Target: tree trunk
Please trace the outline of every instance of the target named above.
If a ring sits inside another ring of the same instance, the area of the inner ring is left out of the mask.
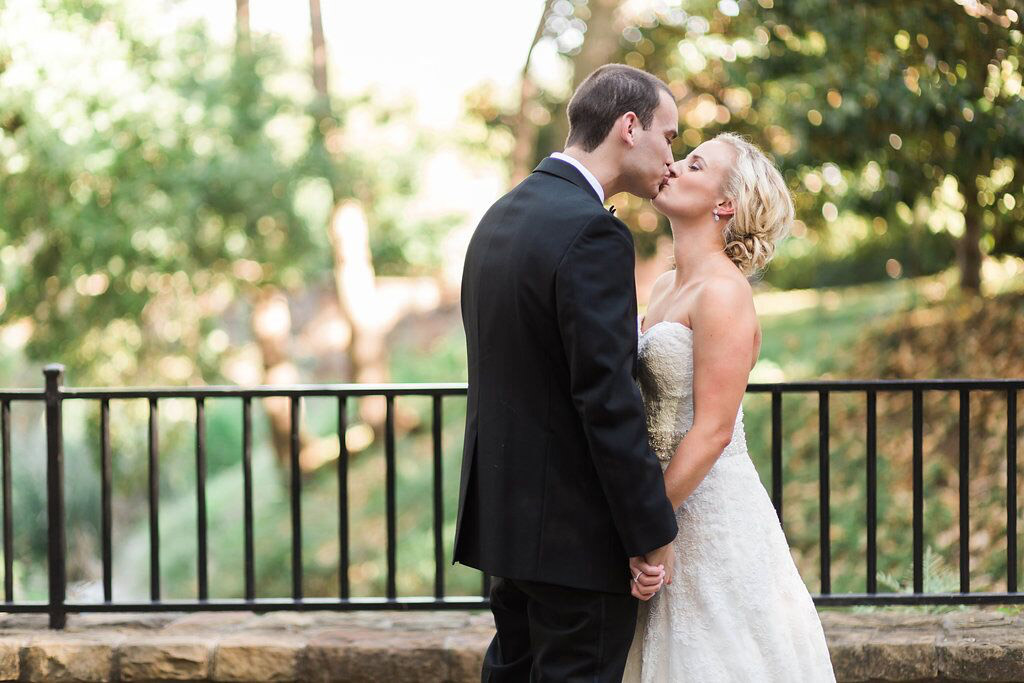
[[[289,357],[288,348],[291,337],[291,320],[286,297],[274,287],[265,287],[260,292],[255,303],[252,318],[253,333],[263,358],[264,383],[268,385],[287,385],[300,383],[299,371]],[[291,458],[291,412],[290,399],[286,397],[269,397],[262,401],[270,423],[272,442],[279,464],[286,467]],[[309,0],[312,26],[314,83],[318,96],[318,116],[327,117],[326,64],[319,0]],[[250,34],[249,15],[249,0],[236,0],[236,44],[240,51],[248,51]],[[310,460],[310,453],[315,451],[314,460],[323,460],[323,445],[316,440],[299,424],[300,463]],[[317,463],[307,462],[303,470],[315,467]],[[318,119],[319,133],[324,131]]]
[[[548,1],[544,0],[545,7],[541,14],[534,36],[525,60],[521,75],[520,105],[512,126],[515,143],[511,157],[510,186],[516,185],[531,172],[538,136],[538,128],[529,115],[530,108],[535,105],[534,99],[538,93],[537,88],[530,74],[530,63],[534,49],[544,33],[544,29],[548,14]]]
[[[384,341],[380,333],[378,322],[382,314],[379,309],[375,275],[370,251],[368,223],[362,206],[356,199],[341,202],[331,218],[329,238],[332,246],[336,292],[343,314],[353,325],[349,354],[353,371],[353,381],[360,383],[378,383],[384,380],[386,374],[380,360],[380,350]]]
[[[313,83],[318,99],[317,108],[320,120],[330,115],[330,109],[328,89],[327,62],[327,55],[324,37],[320,3],[320,0],[309,0],[309,5],[311,28],[312,52],[312,69]],[[321,130],[325,135],[327,131]]]
[[[368,223],[362,205],[357,200],[344,200],[337,205],[330,219],[329,236],[333,254],[335,287],[341,312],[350,325],[351,335],[348,353],[353,381],[357,383],[381,383],[388,379],[386,340],[387,330],[392,323],[378,295],[370,248]],[[384,405],[379,401],[360,401],[360,413],[364,420],[376,427],[384,421]]]
[[[236,48],[239,52],[247,53],[251,50],[250,35],[250,27],[249,0],[236,0]]]
[[[381,383],[387,380],[387,359],[384,334],[380,318],[381,310],[376,291],[375,275],[372,263],[366,217],[360,202],[342,197],[332,186],[334,206],[327,228],[334,258],[334,277],[339,307],[350,328],[351,333],[348,351],[351,381],[359,383]],[[323,141],[333,126],[333,122],[328,89],[327,53],[323,30],[320,0],[309,0],[312,47],[312,77],[317,96],[317,133]],[[377,430],[384,420],[384,405],[378,400],[366,399],[358,402],[361,418]]]
[[[264,372],[264,385],[291,385],[299,382],[299,371],[289,357],[288,348],[291,337],[291,321],[287,298],[273,286],[266,286],[258,293],[251,320],[254,337],[261,352]],[[286,397],[267,397],[262,401],[270,423],[273,447],[279,464],[285,468],[290,461],[290,434],[291,426],[290,399]],[[312,442],[310,435],[300,427],[300,452]]]
[[[982,217],[980,207],[970,197],[964,212],[965,222],[964,233],[957,244],[957,255],[960,272],[960,285],[963,292],[974,295],[980,294],[981,284],[981,267],[983,256],[980,246],[980,240],[982,232]]]
[[[599,67],[610,62],[619,54],[619,41],[623,28],[621,16],[618,11],[621,0],[591,0],[587,5],[591,15],[588,20],[584,43],[574,61],[573,87],[574,91],[590,73]]]
[[[573,59],[574,68],[573,77],[573,92],[587,76],[600,66],[614,61],[619,52],[619,38],[624,27],[622,16],[618,10],[622,0],[590,0],[587,5],[590,15],[586,22],[587,28],[584,41],[579,52]],[[557,144],[564,144],[569,130],[566,102],[555,115],[556,132],[554,138]]]

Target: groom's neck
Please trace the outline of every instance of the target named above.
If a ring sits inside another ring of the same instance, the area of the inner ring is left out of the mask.
[[[606,200],[612,196],[622,191],[620,163],[618,159],[614,159],[603,144],[591,152],[587,152],[576,146],[565,147],[563,153],[574,158],[582,164],[595,176],[602,187]]]

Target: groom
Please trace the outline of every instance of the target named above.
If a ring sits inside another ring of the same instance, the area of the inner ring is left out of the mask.
[[[485,214],[472,237],[465,260],[461,303],[468,350],[468,406],[454,560],[492,575],[491,606],[498,630],[485,655],[483,681],[620,681],[635,626],[637,603],[631,591],[630,556],[668,568],[676,524],[657,459],[648,447],[644,408],[636,383],[637,325],[633,241],[627,226],[602,206],[606,197],[624,191],[650,200],[672,172],[671,142],[678,130],[676,105],[667,85],[648,73],[620,64],[598,68],[576,89],[568,108],[570,130],[564,153],[554,154]]]

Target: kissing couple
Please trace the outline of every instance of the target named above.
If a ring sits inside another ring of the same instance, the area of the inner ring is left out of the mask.
[[[671,146],[678,132],[678,108],[669,87],[650,73],[618,64],[598,68],[579,86],[568,105],[569,133],[564,152],[553,154],[486,212],[472,236],[465,259],[461,303],[468,353],[468,400],[454,560],[494,576],[489,599],[497,631],[484,657],[483,682],[823,682],[835,680],[820,620],[793,561],[779,520],[747,452],[741,402],[762,341],[749,278],[767,265],[795,217],[792,199],[780,171],[759,149],[738,135],[724,132],[675,162]],[[634,243],[628,227],[603,206],[605,199],[622,191],[650,200],[671,224],[675,266],[655,281],[644,319],[637,316]]]

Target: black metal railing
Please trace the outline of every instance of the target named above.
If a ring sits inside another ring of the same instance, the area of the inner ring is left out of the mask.
[[[63,628],[68,613],[134,611],[445,609],[488,606],[489,579],[484,575],[479,596],[445,596],[444,514],[442,448],[444,398],[466,396],[466,384],[396,385],[309,385],[282,387],[193,387],[149,389],[85,389],[64,387],[62,365],[45,367],[45,390],[0,390],[0,444],[2,448],[5,599],[0,612],[48,612],[52,628]],[[820,593],[813,597],[818,605],[1024,603],[1017,581],[1017,392],[1024,388],[1024,380],[874,380],[749,384],[748,393],[771,395],[771,497],[781,523],[783,519],[783,395],[818,394],[818,444]],[[114,601],[112,592],[112,506],[110,435],[110,401],[145,398],[149,404],[148,441],[148,488],[150,548],[150,600],[142,602]],[[285,396],[290,400],[290,485],[292,597],[258,599],[255,594],[253,526],[252,399]],[[161,399],[194,399],[196,411],[197,600],[163,600],[159,568],[159,407]],[[304,397],[332,397],[337,400],[340,455],[337,461],[339,544],[339,582],[337,598],[303,597],[301,493],[299,424]],[[70,399],[100,402],[101,501],[103,602],[67,602],[62,404]],[[970,587],[969,534],[970,395],[972,391],[1003,392],[1007,407],[1006,472],[1007,592],[972,592]],[[348,488],[347,401],[368,396],[383,396],[386,403],[384,438],[386,542],[386,595],[375,598],[352,597],[349,583],[350,541]],[[395,398],[421,395],[432,398],[432,413],[434,594],[430,596],[399,596],[396,585],[397,562]],[[241,461],[243,471],[244,599],[210,599],[208,581],[205,399],[227,397],[241,399],[243,431]],[[925,593],[924,586],[923,394],[956,391],[960,400],[959,427],[960,584],[958,593]],[[14,600],[11,489],[10,404],[18,401],[45,402],[47,439],[47,493],[49,602],[19,602]],[[866,411],[866,592],[833,594],[831,580],[830,487],[830,395],[851,392],[864,394]],[[890,391],[912,395],[913,469],[913,588],[909,593],[879,593],[877,583],[878,458],[877,453],[877,397]]]
[[[814,596],[815,603],[821,606],[955,604],[992,604],[1024,602],[1024,593],[1018,591],[1017,526],[1017,393],[1024,388],[1024,379],[955,379],[951,380],[905,380],[821,381],[747,385],[747,393],[771,393],[772,499],[781,523],[783,519],[782,412],[782,394],[818,393],[820,573],[820,593]],[[970,397],[972,391],[1000,392],[1005,395],[1007,420],[1006,427],[1006,537],[1007,547],[1006,592],[972,592],[970,585]],[[833,594],[831,587],[831,550],[829,493],[830,441],[829,402],[832,393],[864,393],[866,413],[865,445],[866,455],[866,592]],[[924,478],[923,474],[924,392],[956,392],[959,399],[958,440],[959,546],[959,592],[926,593],[924,587]],[[907,593],[879,593],[877,583],[878,460],[877,455],[877,398],[879,393],[910,393],[912,398],[912,492],[913,578],[912,591]]]

